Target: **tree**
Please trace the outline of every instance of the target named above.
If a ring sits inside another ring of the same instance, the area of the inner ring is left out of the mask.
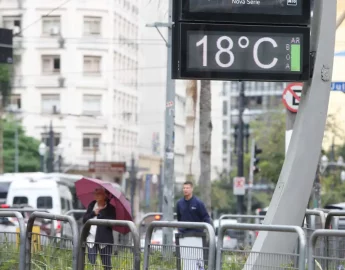
[[[285,132],[286,128],[285,123],[285,114],[284,110],[277,110],[265,113],[258,118],[257,121],[253,122],[251,125],[257,145],[264,151],[260,155],[260,160],[259,167],[261,170],[259,176],[264,179],[275,183],[278,181],[282,166],[284,162],[285,156]]]
[[[12,65],[8,64],[1,64],[0,67],[0,93],[1,97],[0,110],[0,174],[4,172],[4,165],[3,134],[3,118],[4,108],[6,107],[8,99],[11,94],[12,89],[11,86]]]
[[[19,172],[32,172],[39,171],[40,167],[40,157],[38,151],[39,144],[40,142],[36,139],[25,135],[24,131],[20,124],[10,119],[5,120],[3,125],[4,129],[3,131],[4,151],[4,172],[14,172],[15,164],[15,129],[18,128],[18,137],[19,141],[18,145],[19,153]]]
[[[201,80],[200,98],[199,125],[200,161],[200,177],[199,184],[202,191],[201,194],[201,198],[204,202],[207,209],[210,214],[211,210],[211,140],[212,132],[211,109],[211,90],[210,81]]]

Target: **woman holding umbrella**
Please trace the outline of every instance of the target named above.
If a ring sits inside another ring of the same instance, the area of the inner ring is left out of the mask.
[[[98,251],[100,253],[101,259],[105,270],[109,270],[112,269],[111,264],[112,246],[114,243],[113,235],[111,227],[103,226],[98,226],[92,225],[87,239],[88,253],[88,257],[91,264],[95,265]],[[90,219],[116,219],[116,211],[114,206],[109,203],[109,192],[102,187],[99,187],[94,190],[94,200],[89,204],[86,212],[83,218],[83,223]]]
[[[131,205],[122,192],[114,188],[111,183],[109,183],[96,179],[83,178],[75,182],[76,192],[78,198],[87,210],[83,218],[84,223],[90,219],[114,219],[128,221],[132,221],[131,209]],[[124,235],[128,234],[130,230],[128,226],[122,226],[114,225],[113,227],[99,226],[91,226],[89,235],[86,240],[88,247],[89,260],[91,264],[95,264],[98,251],[100,253],[103,265],[105,270],[111,270],[111,262],[112,246],[114,243],[113,234],[113,230]]]

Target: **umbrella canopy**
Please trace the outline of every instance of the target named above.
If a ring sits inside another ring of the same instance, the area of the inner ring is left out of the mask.
[[[111,183],[102,181],[102,180],[86,178],[82,178],[82,179],[75,182],[76,192],[78,198],[86,209],[93,200],[94,202],[94,196],[93,194],[95,189],[102,187],[107,190],[110,194],[110,203],[115,207],[116,211],[116,220],[125,220],[132,221],[131,206],[128,200],[126,199],[124,194],[120,191],[113,187]],[[123,234],[127,234],[130,231],[128,227],[120,226],[114,226],[113,230],[117,231]]]

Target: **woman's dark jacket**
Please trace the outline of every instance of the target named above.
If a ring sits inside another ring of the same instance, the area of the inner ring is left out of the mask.
[[[95,242],[98,243],[102,244],[104,243],[109,244],[113,244],[114,242],[112,230],[112,227],[106,226],[97,226],[97,228],[95,238]],[[116,211],[114,206],[109,203],[108,202],[106,208],[100,210],[97,219],[108,219],[115,220],[116,218]],[[93,210],[96,203],[96,201],[92,201],[89,205],[86,213],[84,214],[83,219],[83,223],[87,222],[86,221],[95,217],[95,213]]]

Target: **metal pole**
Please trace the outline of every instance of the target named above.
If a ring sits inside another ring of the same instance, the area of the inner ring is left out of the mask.
[[[45,160],[44,155],[40,155],[40,168],[41,172],[45,172],[44,160],[44,158]]]
[[[254,139],[253,138],[251,143],[250,160],[249,172],[248,191],[248,197],[247,210],[247,214],[248,216],[251,215],[252,207],[252,190],[254,182],[254,163],[255,147],[255,143],[256,143]],[[246,236],[248,246],[250,241],[249,237],[249,233],[247,231]],[[246,223],[250,223],[250,218],[248,218]]]
[[[97,145],[94,145],[93,154],[94,169],[93,176],[91,177],[96,178],[96,167],[97,151]]]
[[[305,210],[309,201],[309,195],[312,189],[320,153],[325,126],[330,93],[329,88],[332,77],[336,24],[336,0],[316,0],[315,4],[311,29],[311,36],[310,47],[311,54],[316,56],[313,60],[313,77],[307,82],[303,84],[302,97],[299,107],[294,128],[293,136],[289,146],[290,149],[287,154],[278,180],[276,189],[273,195],[264,223],[273,225],[280,224],[288,224],[298,226],[302,224],[305,214]],[[290,234],[276,234],[269,232],[264,234],[259,234],[252,249],[251,255],[247,258],[246,269],[257,269],[263,259],[262,254],[271,253],[276,253],[285,254],[293,252],[296,245],[296,237]],[[282,261],[278,260],[270,264],[271,267],[279,267]],[[293,213],[293,215],[286,215],[281,213]],[[290,196],[293,192],[294,196]]]
[[[287,153],[290,141],[292,136],[294,123],[295,123],[296,117],[297,114],[295,113],[290,112],[287,108],[286,110],[286,125],[285,142],[285,154]]]
[[[167,66],[166,99],[165,122],[165,151],[163,171],[163,202],[163,221],[173,221],[174,217],[174,191],[175,187],[174,178],[174,133],[175,101],[175,81],[171,77],[172,53],[172,11],[173,1],[169,0],[168,19],[168,28],[167,51]],[[173,245],[173,233],[171,228],[163,228],[163,245]]]
[[[135,187],[136,176],[135,167],[135,162],[134,157],[132,154],[131,163],[130,175],[131,187],[131,192],[130,190],[131,196],[130,198],[131,202],[131,207],[132,217],[134,217],[134,205]]]
[[[243,161],[244,157],[243,158],[244,146],[244,131],[243,114],[244,110],[245,92],[245,82],[240,82],[240,90],[238,102],[239,102],[239,109],[238,130],[238,136],[237,159],[237,176],[239,177],[243,177],[244,175]],[[243,214],[244,204],[244,196],[242,195],[237,195],[237,210],[238,214]]]
[[[163,179],[163,168],[162,163],[160,163],[160,167],[159,182],[159,195],[158,193],[159,199],[159,207],[158,211],[161,212],[163,212],[162,206],[163,202],[163,181],[162,183]]]
[[[53,128],[52,121],[50,121],[49,138],[49,148],[48,165],[48,172],[54,172],[54,133]]]
[[[19,171],[19,152],[18,139],[19,141],[18,134],[18,124],[16,121],[15,126],[15,172],[18,173]]]

